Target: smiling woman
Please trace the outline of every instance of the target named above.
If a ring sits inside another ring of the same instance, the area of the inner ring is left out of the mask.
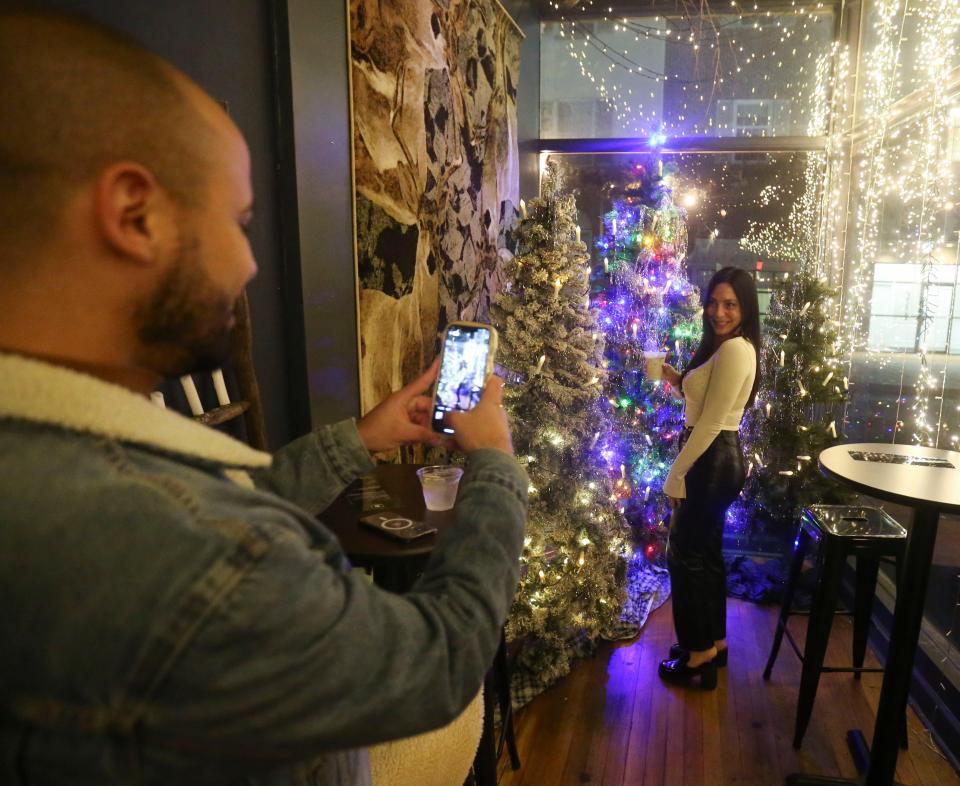
[[[706,305],[706,317],[710,322],[718,341],[722,341],[735,335],[741,326],[742,320],[742,313],[739,301],[733,288],[728,283],[718,283],[714,289]]]
[[[760,342],[759,307],[753,277],[739,268],[721,268],[711,279],[704,296],[703,339],[683,375],[665,365],[665,378],[678,384],[686,400],[685,424],[680,451],[663,486],[673,508],[667,552],[672,589],[674,622],[678,640],[658,670],[664,680],[685,683],[698,676],[701,688],[712,689],[716,686],[716,668],[727,664],[726,637],[725,569],[721,549],[726,510],[739,494],[746,478],[738,432],[744,410],[755,398],[759,378],[758,365]]]

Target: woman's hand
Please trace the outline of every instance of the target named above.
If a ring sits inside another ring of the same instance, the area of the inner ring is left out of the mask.
[[[664,363],[662,367],[662,374],[664,379],[673,387],[679,389],[681,381],[681,375],[674,367],[667,363]]]
[[[667,496],[671,509],[676,509],[680,507],[684,500],[682,498],[678,498],[667,495]]]

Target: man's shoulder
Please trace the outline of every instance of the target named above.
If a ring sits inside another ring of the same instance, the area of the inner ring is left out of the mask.
[[[57,517],[72,515],[75,519],[85,515],[104,520],[138,511],[165,517],[186,515],[189,511],[183,500],[182,488],[188,485],[185,465],[179,464],[175,457],[159,457],[104,437],[22,420],[7,419],[0,421],[0,509],[6,508],[8,514],[29,516],[41,513]]]

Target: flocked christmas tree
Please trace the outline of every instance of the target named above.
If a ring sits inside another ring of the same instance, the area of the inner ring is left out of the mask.
[[[551,163],[542,179],[541,198],[533,200],[519,227],[518,254],[505,268],[508,284],[490,311],[501,336],[498,361],[512,377],[505,391],[505,404],[511,417],[515,448],[531,479],[530,504],[520,586],[507,627],[508,638],[523,638],[517,667],[526,680],[544,687],[567,673],[573,656],[583,654],[599,636],[616,629],[624,602],[628,532],[604,474],[598,471],[590,451],[599,434],[607,430],[600,403],[605,375],[601,368],[603,337],[589,304],[589,258],[577,234],[574,197],[565,191],[561,171]]]
[[[595,447],[596,460],[605,467],[614,484],[614,494],[648,560],[661,560],[670,508],[661,488],[677,451],[677,441],[683,426],[682,400],[672,394],[666,382],[648,373],[644,357],[666,352],[671,365],[681,370],[688,362],[701,336],[699,292],[688,279],[683,262],[687,248],[686,213],[674,204],[667,179],[638,166],[639,180],[627,188],[624,196],[604,218],[604,234],[598,244],[603,269],[596,272],[594,300],[606,339],[605,362],[607,374],[605,396],[612,429],[602,434]]]

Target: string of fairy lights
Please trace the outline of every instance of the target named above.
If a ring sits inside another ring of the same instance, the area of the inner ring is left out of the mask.
[[[898,396],[893,400],[864,394],[847,409],[848,428],[900,442],[955,448],[960,437],[955,420],[957,405],[946,405],[947,396],[958,397],[948,386],[948,375],[952,369],[947,338],[952,332],[955,275],[943,275],[944,268],[957,272],[957,237],[950,234],[960,228],[957,212],[960,195],[957,182],[958,158],[952,155],[952,120],[960,105],[948,87],[957,71],[960,4],[957,0],[874,0],[867,22],[853,139],[852,182],[853,205],[845,274],[842,282],[844,339],[849,350],[850,378],[866,382],[884,377],[898,380]],[[899,309],[900,319],[886,317],[888,324],[900,324],[908,334],[891,355],[880,329],[883,310]],[[883,284],[884,268],[894,270],[901,265],[900,281]]]
[[[662,16],[635,18],[598,15],[593,3],[582,4],[547,27],[541,44],[548,57],[552,47],[563,44],[581,75],[612,114],[619,134],[651,135],[657,133],[763,135],[789,132],[804,125],[809,102],[795,99],[807,91],[819,51],[828,46],[833,33],[831,12],[821,3],[802,4],[794,0],[790,13],[775,13],[732,1],[728,12],[696,17]],[[748,104],[738,99],[757,99]]]

